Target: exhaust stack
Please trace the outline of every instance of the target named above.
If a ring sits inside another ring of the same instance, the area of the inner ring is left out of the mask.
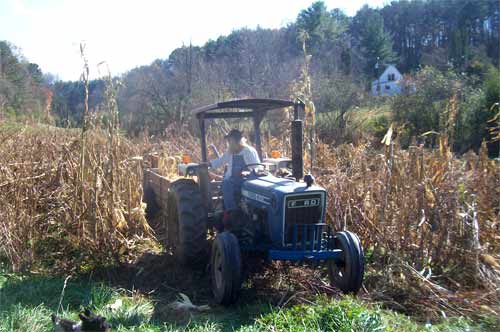
[[[294,107],[294,119],[291,124],[291,139],[292,161],[292,173],[294,178],[298,181],[303,178],[303,122],[299,118],[299,107],[304,108],[304,103],[299,100]]]

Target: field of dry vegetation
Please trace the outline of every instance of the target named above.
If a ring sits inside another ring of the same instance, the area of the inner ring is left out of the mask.
[[[318,157],[314,171],[318,182],[329,191],[327,219],[337,229],[351,229],[359,234],[366,252],[368,266],[363,297],[403,312],[436,319],[443,314],[451,315],[500,314],[498,286],[500,282],[500,168],[497,162],[488,159],[484,149],[478,154],[471,152],[459,158],[451,154],[446,139],[441,139],[438,149],[430,150],[421,146],[413,146],[405,150],[399,148],[395,141],[378,151],[369,144],[343,145],[333,148],[320,142],[317,146]],[[145,219],[142,186],[143,156],[156,151],[163,156],[166,174],[171,172],[173,161],[179,159],[182,151],[198,151],[197,140],[188,134],[169,130],[158,144],[144,140],[132,142],[107,130],[91,129],[86,132],[83,145],[81,132],[50,127],[16,127],[0,127],[0,252],[0,258],[16,271],[44,271],[55,274],[88,272],[97,267],[119,264],[132,260],[150,245],[156,245],[155,235]],[[181,136],[184,143],[181,148],[177,143]]]
[[[459,159],[453,156],[444,138],[437,150],[428,150],[416,145],[406,150],[398,149],[396,144],[376,152],[367,145],[353,146],[346,145],[332,150],[322,145],[319,182],[329,190],[328,217],[337,229],[347,228],[359,233],[364,245],[370,253],[369,273],[365,283],[372,299],[393,302],[393,308],[414,312],[468,314],[474,313],[480,304],[484,310],[489,310],[489,305],[498,307],[499,267],[497,263],[500,251],[499,223],[500,189],[500,168],[497,163],[488,159],[484,148],[478,156],[472,152]]]
[[[98,265],[105,265],[119,262],[129,249],[136,247],[138,243],[152,236],[144,214],[144,207],[142,203],[142,173],[138,147],[124,139],[119,138],[111,145],[107,132],[96,130],[87,133],[84,150],[80,133],[52,127],[16,127],[0,131],[0,198],[3,203],[0,212],[0,256],[8,261],[14,271],[26,271],[39,268],[48,268],[63,271],[83,272]]]

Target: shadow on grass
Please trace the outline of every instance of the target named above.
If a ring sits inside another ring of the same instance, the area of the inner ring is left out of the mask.
[[[56,312],[59,306],[61,295],[65,280],[62,278],[33,275],[27,275],[21,276],[8,274],[0,277],[3,279],[0,283],[0,302],[3,310],[14,305],[21,305],[25,307],[32,308],[43,305],[50,311]],[[62,302],[62,307],[71,310],[77,310],[83,306],[87,306],[96,301],[96,296],[102,297],[101,302],[111,298],[113,292],[106,292],[105,287],[80,280],[68,280],[64,295]]]
[[[134,262],[113,267],[99,269],[86,276],[73,277],[68,281],[62,303],[63,313],[76,319],[76,313],[86,307],[90,307],[105,316],[114,326],[133,327],[145,324],[149,327],[160,327],[168,325],[178,328],[208,325],[217,326],[217,330],[232,331],[248,325],[252,325],[256,319],[269,312],[275,307],[288,301],[289,297],[296,291],[301,278],[294,278],[286,268],[282,271],[264,262],[258,257],[245,257],[245,282],[238,303],[230,307],[222,307],[213,302],[210,278],[208,268],[194,270],[182,267],[171,254],[147,252]],[[49,313],[57,311],[64,282],[64,277],[54,277],[31,275],[22,276],[6,275],[0,283],[0,311],[7,315],[16,310],[16,306],[27,308],[38,308],[43,305],[43,311]],[[195,305],[208,305],[212,308],[207,312],[180,312],[172,309],[169,304],[178,298],[179,293],[186,294]],[[119,298],[123,299],[124,304],[121,311],[110,313],[105,309],[108,304],[114,303]]]
[[[238,330],[241,326],[252,325],[255,319],[271,310],[271,306],[258,300],[252,289],[243,289],[241,301],[236,305],[228,308],[215,305],[212,301],[209,276],[205,271],[187,271],[173,262],[171,256],[147,254],[135,264],[98,271],[91,276],[74,277],[68,280],[63,297],[61,314],[69,318],[76,318],[76,314],[85,307],[89,307],[106,317],[115,327],[128,328],[143,326],[144,330],[151,329],[160,329],[166,325],[181,330],[207,326],[217,326],[217,330],[228,331]],[[20,309],[28,316],[36,311],[46,326],[51,313],[58,311],[61,294],[65,281],[63,277],[53,277],[37,275],[24,275],[0,274],[0,318],[4,319],[19,316]],[[194,304],[209,304],[212,308],[207,312],[186,312],[173,310],[169,305],[181,292],[188,295]],[[105,308],[118,299],[123,303],[120,309],[112,312]],[[21,316],[16,320],[24,320]],[[142,327],[136,331],[143,331]]]
[[[207,284],[208,277],[204,274],[179,274],[173,279],[166,279],[170,283],[161,282],[169,273],[161,272],[148,278],[148,272],[136,266],[120,271],[106,271],[109,278],[116,272],[114,282],[105,282],[98,276],[68,280],[64,295],[61,315],[67,318],[76,318],[76,314],[85,306],[106,317],[113,325],[113,331],[126,332],[194,331],[198,332],[221,331],[272,331],[307,330],[364,331],[371,332],[385,330],[389,332],[410,331],[460,332],[471,331],[497,331],[497,320],[485,321],[478,325],[465,318],[447,319],[441,324],[428,327],[414,322],[406,316],[368,306],[361,301],[348,297],[341,300],[336,300],[321,296],[309,305],[294,306],[281,310],[274,310],[275,293],[267,297],[250,287],[243,288],[241,300],[236,305],[229,307],[214,306],[208,300],[209,288],[203,289]],[[33,332],[52,332],[50,313],[57,311],[64,279],[32,275],[19,276],[0,273],[0,331]],[[191,296],[195,304],[209,304],[213,306],[208,312],[181,312],[173,310],[169,305],[180,290]],[[107,309],[108,305],[117,303],[117,299],[122,302],[116,310]],[[155,262],[159,264],[162,258],[158,257],[149,257]],[[258,289],[267,295],[270,288]],[[179,284],[171,283],[179,279]]]
[[[146,295],[154,304],[154,311],[152,315],[152,321],[158,324],[173,324],[177,326],[190,326],[200,324],[215,324],[223,330],[233,331],[248,324],[252,324],[258,317],[269,312],[274,304],[278,303],[283,293],[269,288],[262,289],[258,287],[243,287],[238,303],[230,307],[223,307],[213,302],[210,277],[208,268],[192,269],[181,266],[172,255],[166,254],[146,253],[142,257],[132,264],[127,264],[117,267],[95,271],[92,277],[94,281],[99,281],[118,289],[137,292]],[[173,310],[169,304],[177,299],[180,293],[186,294],[195,305],[208,305],[212,308],[207,312],[185,312]],[[247,271],[247,275],[252,275],[255,271]],[[261,292],[267,293],[264,297]]]

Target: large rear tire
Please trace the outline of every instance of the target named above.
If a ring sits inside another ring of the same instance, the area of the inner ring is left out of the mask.
[[[181,179],[172,183],[168,204],[169,206],[167,231],[170,244],[173,248],[174,254],[182,264],[192,266],[198,266],[205,263],[208,251],[207,232],[207,214],[206,209],[203,203],[199,187],[193,180],[187,179]]]
[[[211,277],[213,294],[216,302],[223,305],[229,305],[236,302],[239,296],[241,287],[242,277],[241,253],[238,241],[235,235],[226,231],[217,235],[212,245],[211,266]]]
[[[364,275],[364,253],[359,238],[354,233],[347,231],[335,233],[334,241],[335,249],[342,249],[342,257],[338,260],[331,260],[328,265],[329,271],[330,283],[334,286],[338,287],[341,291],[347,294],[356,294],[361,288]]]

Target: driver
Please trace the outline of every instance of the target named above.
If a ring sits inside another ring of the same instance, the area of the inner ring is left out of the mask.
[[[229,221],[231,213],[237,209],[236,194],[241,190],[241,186],[243,179],[242,172],[246,167],[246,165],[261,163],[257,151],[246,143],[246,139],[243,137],[242,132],[236,129],[232,129],[225,137],[228,143],[228,150],[219,158],[212,160],[207,164],[214,169],[227,166],[222,183],[222,188],[224,207],[224,212],[223,223],[225,224]],[[254,168],[254,166],[248,168]]]

